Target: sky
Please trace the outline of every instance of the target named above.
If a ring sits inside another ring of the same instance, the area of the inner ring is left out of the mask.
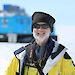
[[[67,25],[68,27],[68,25],[75,26],[75,21],[74,23],[75,17],[75,9],[74,11],[75,7],[75,0],[0,0],[0,10],[2,10],[2,5],[6,4],[10,4],[20,6],[20,7],[25,9],[26,13],[30,16],[36,11],[41,11],[51,14],[56,20],[56,21],[55,25],[60,26],[61,25],[65,25],[63,26]]]

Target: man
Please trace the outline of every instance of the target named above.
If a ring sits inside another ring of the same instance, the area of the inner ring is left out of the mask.
[[[53,31],[53,26],[55,22],[55,19],[50,15],[46,13],[42,12],[35,12],[32,16],[32,30],[34,38],[31,43],[30,42],[27,46],[23,47],[22,47],[14,52],[15,56],[12,61],[10,65],[7,70],[5,75],[75,75],[75,68],[72,62],[73,62],[71,58],[66,51],[68,49],[63,46],[64,45],[59,44],[54,40],[50,37],[50,35]]]

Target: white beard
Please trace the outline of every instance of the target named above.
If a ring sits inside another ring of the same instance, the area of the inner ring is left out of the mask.
[[[49,38],[50,32],[50,30],[43,35],[40,34],[41,32],[42,31],[37,32],[35,34],[34,30],[33,33],[34,38],[40,42],[44,42],[45,40]],[[39,33],[40,35],[36,35]],[[43,32],[44,32],[43,30],[42,33]]]

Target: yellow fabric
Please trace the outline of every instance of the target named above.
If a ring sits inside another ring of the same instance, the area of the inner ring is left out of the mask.
[[[62,66],[63,70],[62,68],[63,75],[75,75],[75,68],[73,64],[72,63],[72,59],[66,59],[68,60],[63,59],[63,65]]]
[[[67,59],[61,58],[61,60],[48,72],[48,75],[58,75],[58,73],[61,75],[75,75],[75,68],[72,63],[72,59]]]
[[[17,58],[15,57],[14,57],[11,63],[7,69],[7,72],[6,70],[5,75],[16,75],[16,72],[19,72],[19,62]]]
[[[37,69],[32,67],[27,68],[29,67],[27,66],[26,65],[24,75],[35,75],[39,75],[39,73]],[[29,74],[27,74],[27,73],[28,73]]]
[[[60,74],[61,75],[75,75],[75,68],[72,63],[72,59],[64,59],[64,57],[62,57],[60,61],[48,72],[48,75],[58,75],[59,72]],[[19,72],[19,62],[17,58],[15,56],[7,70],[5,75],[16,75],[16,72]],[[24,75],[39,75],[39,73],[37,69],[37,68],[30,67],[26,66],[25,69]],[[32,65],[34,64],[29,64]]]

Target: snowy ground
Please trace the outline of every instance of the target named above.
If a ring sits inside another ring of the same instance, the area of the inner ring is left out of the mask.
[[[75,26],[72,27],[68,26],[70,27],[65,26],[67,27],[56,27],[56,33],[58,36],[58,42],[66,46],[69,50],[68,51],[71,57],[73,58],[73,59],[75,63],[75,49],[74,51],[75,47]],[[23,44],[21,43],[22,44],[18,43],[4,43],[0,42],[0,75],[4,75],[4,73],[11,61],[14,56],[13,53],[14,51],[23,46],[25,46],[24,42]]]
[[[14,56],[13,53],[14,51],[23,46],[25,46],[25,44],[13,43],[0,43],[0,72],[1,74],[0,75],[4,75],[4,73],[11,61]]]

